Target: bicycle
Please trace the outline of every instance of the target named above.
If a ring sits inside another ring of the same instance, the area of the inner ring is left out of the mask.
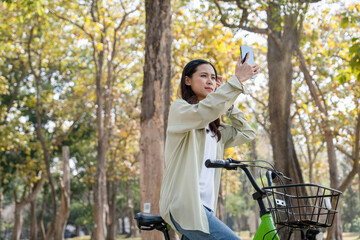
[[[311,183],[293,184],[284,184],[284,180],[291,181],[291,179],[275,169],[269,162],[261,160],[249,161],[240,161],[230,158],[223,160],[207,160],[204,165],[209,168],[224,168],[227,170],[235,170],[240,169],[244,171],[255,191],[253,198],[258,204],[260,211],[260,216],[261,222],[253,239],[256,240],[280,240],[278,232],[286,226],[289,231],[289,240],[294,231],[300,230],[302,240],[316,240],[316,236],[321,233],[320,229],[332,226],[340,196],[342,192],[334,189]],[[139,229],[148,231],[156,229],[162,232],[166,240],[170,240],[169,233],[170,225],[163,220],[160,215],[140,212],[135,215]],[[249,168],[254,167],[266,170],[266,174],[260,174],[259,180],[262,186],[261,188]],[[266,164],[266,167],[259,164]]]

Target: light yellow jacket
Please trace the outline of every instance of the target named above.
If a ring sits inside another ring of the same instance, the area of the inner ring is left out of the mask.
[[[205,127],[211,122],[223,115],[232,105],[238,96],[245,91],[244,87],[238,80],[236,76],[232,76],[229,80],[208,96],[197,104],[190,104],[182,99],[178,99],[173,102],[170,108],[165,149],[165,164],[166,168],[161,188],[159,207],[160,207],[160,213],[164,220],[176,230],[170,218],[170,213],[175,220],[183,229],[190,230],[199,230],[209,234],[209,228],[206,214],[201,202],[198,183],[203,163],[205,140]],[[221,135],[221,139],[217,144],[217,159],[223,159],[224,149],[248,142],[255,138],[255,133],[248,123],[244,114],[238,109],[234,107],[233,110],[226,113],[231,121],[231,125],[223,124],[225,128],[220,127]],[[216,169],[215,174],[215,195],[218,196],[221,176],[221,169]],[[215,197],[215,203],[213,208],[216,212],[217,201],[217,197]]]

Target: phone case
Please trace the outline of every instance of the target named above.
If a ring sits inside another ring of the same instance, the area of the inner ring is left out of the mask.
[[[246,61],[245,60],[246,55],[249,54],[250,54],[248,64],[254,64],[254,56],[252,48],[247,46],[241,45],[240,47],[242,62]]]

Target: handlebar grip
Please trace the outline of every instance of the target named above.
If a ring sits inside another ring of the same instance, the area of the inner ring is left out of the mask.
[[[227,160],[215,160],[207,159],[205,162],[205,166],[208,168],[225,168],[229,166],[229,161]]]

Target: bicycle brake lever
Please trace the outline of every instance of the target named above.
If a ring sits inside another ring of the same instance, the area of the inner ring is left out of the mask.
[[[241,163],[241,161],[231,158],[226,159],[230,162],[228,163],[237,163],[237,164]]]
[[[286,180],[288,181],[292,181],[292,178],[286,176],[281,172],[277,171],[277,174],[282,177]]]
[[[292,181],[292,178],[282,175],[284,176],[282,177],[288,181]]]

